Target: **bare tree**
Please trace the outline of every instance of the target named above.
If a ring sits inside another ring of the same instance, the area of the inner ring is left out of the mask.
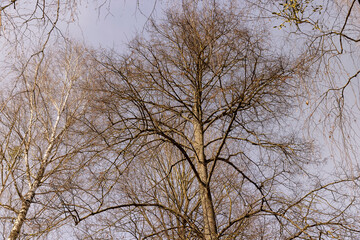
[[[109,54],[98,58],[96,87],[98,99],[97,109],[103,112],[102,126],[95,130],[114,151],[113,170],[106,171],[102,177],[103,182],[110,180],[114,183],[106,196],[97,194],[88,198],[98,205],[79,208],[77,203],[72,205],[80,214],[79,222],[85,222],[95,215],[104,217],[89,235],[94,236],[106,227],[112,233],[117,231],[130,233],[136,239],[153,238],[158,239],[308,239],[336,236],[345,238],[357,236],[359,229],[352,211],[357,200],[341,188],[356,181],[358,177],[321,180],[315,168],[322,163],[311,141],[306,141],[296,134],[296,111],[305,101],[302,97],[301,86],[306,84],[309,66],[316,55],[302,54],[294,59],[271,49],[271,45],[265,41],[266,31],[249,29],[234,1],[208,4],[204,1],[182,1],[180,10],[168,10],[162,22],[151,21],[145,34],[131,42],[128,55]]]
[[[33,58],[30,65],[24,71],[21,67],[21,76],[16,82],[16,88],[13,94],[4,99],[2,103],[0,127],[1,131],[1,179],[2,183],[0,192],[1,214],[6,230],[3,234],[8,235],[8,239],[19,239],[21,229],[25,227],[24,236],[36,236],[44,234],[52,229],[62,225],[64,220],[72,215],[63,215],[61,196],[62,192],[72,187],[67,183],[76,175],[76,166],[80,166],[83,161],[81,156],[86,155],[86,149],[91,143],[92,139],[84,138],[76,132],[82,127],[78,123],[87,110],[87,101],[84,92],[79,91],[81,83],[86,80],[88,72],[85,67],[82,49],[74,46],[54,53],[50,53],[48,58]]]

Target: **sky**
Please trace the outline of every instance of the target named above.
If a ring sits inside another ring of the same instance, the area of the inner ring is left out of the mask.
[[[149,16],[153,13],[154,7],[159,8],[160,3],[156,3],[156,0],[149,0],[137,2],[136,0],[112,0],[106,2],[103,6],[99,5],[101,1],[84,3],[80,7],[78,16],[78,20],[71,24],[68,31],[70,37],[82,42],[89,46],[107,48],[111,48],[119,50],[125,46],[136,34],[136,33],[141,31]]]

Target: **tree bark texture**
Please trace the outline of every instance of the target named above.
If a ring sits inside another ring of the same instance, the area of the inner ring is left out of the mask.
[[[30,207],[32,201],[35,195],[35,189],[30,189],[23,199],[21,209],[16,219],[12,229],[8,238],[8,240],[16,240],[18,237],[20,233],[21,229],[22,226],[25,221],[27,213]]]
[[[208,180],[208,171],[205,153],[204,150],[205,149],[204,142],[204,131],[202,121],[201,95],[201,79],[198,83],[198,88],[195,92],[195,99],[194,111],[196,118],[193,123],[194,127],[194,144],[197,164],[200,181],[199,185],[200,189],[200,195],[202,208],[203,212],[204,226],[204,236],[206,240],[213,240],[217,239],[217,232],[216,217],[214,209],[213,200],[212,202],[211,192]]]

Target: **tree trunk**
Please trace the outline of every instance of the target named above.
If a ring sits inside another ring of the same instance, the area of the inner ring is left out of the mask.
[[[205,186],[201,184],[200,186],[201,202],[203,211],[204,225],[204,231],[205,239],[208,240],[213,240],[217,239],[217,233],[216,218],[213,204],[210,190],[208,186]],[[203,167],[199,166],[199,169],[200,176],[204,176],[205,171],[207,171],[206,166],[203,165]],[[204,170],[200,170],[201,168]]]
[[[206,240],[213,240],[217,239],[217,233],[216,218],[213,204],[211,194],[210,187],[208,183],[208,172],[205,154],[204,151],[204,136],[202,124],[195,120],[194,127],[195,147],[198,170],[201,181],[199,185],[200,189],[201,203],[203,212],[204,226],[204,234]]]
[[[35,189],[31,189],[25,196],[23,202],[22,201],[22,206],[20,211],[15,222],[8,238],[8,240],[16,240],[18,237],[20,233],[21,228],[26,218],[27,213],[30,207],[32,201],[35,195]]]
[[[16,240],[19,236],[23,223],[25,222],[27,213],[33,200],[34,199],[36,190],[38,189],[41,184],[41,179],[43,178],[45,170],[45,163],[44,161],[42,165],[40,168],[37,176],[35,181],[33,183],[29,190],[24,197],[22,202],[22,206],[8,238],[8,240]],[[45,153],[46,159],[52,147],[52,145],[50,145],[47,150],[48,151]]]

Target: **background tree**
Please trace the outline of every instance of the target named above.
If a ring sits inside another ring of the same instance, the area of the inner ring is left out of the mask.
[[[352,146],[357,145],[358,139],[357,133],[359,129],[356,121],[359,108],[357,101],[358,95],[357,93],[359,85],[357,80],[360,72],[358,65],[359,59],[358,43],[360,38],[360,31],[358,22],[360,11],[360,7],[359,2],[354,0],[348,1],[344,0],[324,1],[319,1],[315,0],[309,1],[295,0],[293,1],[274,1],[275,5],[267,4],[268,8],[282,23],[278,25],[285,31],[292,31],[297,38],[307,38],[312,42],[312,46],[319,54],[318,66],[317,83],[322,83],[315,95],[310,97],[314,112],[324,112],[324,114],[314,114],[316,120],[312,122],[312,128],[319,121],[323,123],[320,131],[325,133],[328,139],[336,143],[331,145],[335,148],[334,155],[338,155],[343,160],[336,160],[336,162],[346,162],[346,165],[351,165],[352,170],[346,168],[346,171],[352,171],[356,168],[357,148]]]
[[[56,55],[50,52],[48,58],[33,58],[31,66],[22,71],[13,94],[3,99],[1,113],[0,127],[1,131],[1,188],[0,195],[2,223],[4,227],[3,236],[9,239],[17,239],[22,235],[26,238],[42,235],[55,228],[64,224],[64,220],[71,215],[64,216],[61,201],[62,192],[71,188],[68,183],[76,172],[77,166],[81,165],[84,160],[81,156],[85,156],[93,139],[87,139],[77,133],[80,119],[87,111],[87,101],[83,92],[79,91],[81,82],[85,81],[89,72],[86,68],[82,56],[81,48],[69,47],[61,52],[57,51]],[[21,228],[25,229],[21,235]]]

